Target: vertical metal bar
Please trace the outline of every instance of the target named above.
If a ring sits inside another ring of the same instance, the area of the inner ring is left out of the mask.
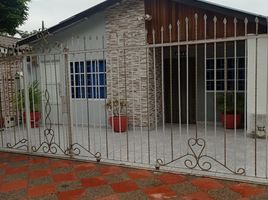
[[[145,47],[146,49],[146,69],[147,85],[146,87],[147,91],[147,124],[148,122],[147,127],[147,139],[148,155],[148,161],[149,165],[151,162],[151,158],[150,151],[151,147],[150,144],[151,140],[150,131],[150,121],[149,104],[150,106],[149,101],[150,96],[149,93],[150,79],[149,75],[150,77],[150,72],[148,66],[148,62],[149,54],[148,56],[149,51],[148,53],[149,48]],[[147,42],[147,35],[148,33],[146,29],[146,35],[145,33],[146,40]],[[147,46],[147,43],[146,44]]]
[[[139,101],[140,117],[140,138],[141,152],[140,157],[141,155],[141,163],[143,163],[143,146],[142,141],[143,141],[142,137],[143,131],[143,123],[142,108],[142,72],[143,74],[141,67],[139,70],[140,81],[139,86],[139,99],[140,103]],[[137,66],[141,66],[141,56],[139,53],[138,57],[139,55],[139,63],[138,61],[139,65]]]
[[[234,39],[235,37],[234,46],[234,77],[235,75],[234,80],[234,116],[235,114],[234,122],[234,126],[235,126],[234,130],[235,144],[234,149],[235,147],[234,157],[235,171],[237,168],[237,158],[236,160],[237,154],[237,124],[236,120],[237,116],[237,43],[236,39],[237,33],[237,20],[235,17],[234,22]]]
[[[165,100],[164,96],[165,98],[164,85],[164,49],[163,45],[164,41],[164,28],[162,25],[161,30],[161,45],[162,43],[161,50],[161,63],[162,79],[162,116],[163,114],[162,121],[162,127],[163,135],[161,136],[162,138],[164,134],[164,139],[163,141],[161,137],[161,139],[163,142],[163,153],[164,163],[165,161],[165,145],[166,147],[165,142],[166,135],[165,128]]]
[[[158,113],[157,102],[157,87],[156,70],[156,49],[157,48],[153,47],[153,59],[154,75],[153,73],[154,79],[154,109],[155,113],[153,114],[155,114],[154,118],[155,122],[155,145],[156,151],[155,149],[156,155],[156,160],[159,156],[158,155],[158,140],[159,136],[158,129],[158,115],[157,111]],[[155,45],[155,32],[154,28],[152,32],[153,40],[153,45]]]
[[[217,74],[217,44],[218,43],[214,42],[214,140],[215,156],[215,160],[217,156],[217,124],[217,76],[216,78]],[[216,15],[213,20],[214,22],[214,39],[218,38],[217,37],[217,20]]]
[[[127,74],[126,57],[126,34],[124,31],[123,36],[123,54],[124,70],[124,87],[126,106],[126,115],[128,115],[128,104],[127,87]],[[126,131],[126,135],[127,151],[127,161],[129,161],[129,134],[128,127]]]
[[[84,72],[85,88],[86,105],[87,111],[87,135],[88,139],[87,137],[88,147],[88,151],[90,151],[90,138],[91,140],[90,135],[91,135],[90,132],[90,123],[89,106],[89,90],[88,92],[89,88],[88,85],[89,85],[88,81],[89,81],[87,77],[88,77],[88,72],[89,74],[87,64],[88,63],[87,60],[87,53],[85,52],[84,55],[84,68],[85,66]],[[87,47],[86,46],[86,37],[84,37],[84,52],[85,50],[86,52]]]
[[[195,136],[197,140],[198,136],[198,46],[199,45],[195,44],[195,113],[196,127],[195,125],[196,130],[195,131]],[[198,38],[198,14],[195,14],[195,39],[197,42]]]
[[[179,111],[178,109],[179,115],[179,153],[181,156],[181,151],[182,147],[181,149],[182,144],[181,146],[182,132],[182,122],[181,118],[182,114],[181,107],[181,61],[180,44],[178,44],[177,50],[178,52],[178,59],[177,57],[178,61],[178,101],[179,107],[178,105]],[[180,26],[180,22],[178,19],[177,23],[178,33],[177,32],[178,43],[181,43],[180,42],[180,30],[181,32]]]
[[[226,121],[227,116],[226,118],[227,113],[226,109],[227,93],[228,85],[227,81],[228,77],[227,68],[227,45],[225,41],[224,43],[224,163],[226,166],[227,162],[227,138]],[[227,36],[227,20],[225,17],[223,22],[224,24],[224,38],[228,37]]]
[[[267,75],[266,79],[267,83],[266,94],[266,122],[265,135],[266,145],[265,150],[266,148],[265,153],[266,151],[265,156],[265,175],[267,180],[268,176],[268,136],[267,132],[268,124],[268,69],[267,71]],[[268,42],[267,43],[267,65],[268,63]],[[266,33],[268,36],[268,16],[267,19],[267,33]],[[266,40],[268,41],[267,39]]]
[[[95,84],[96,80],[94,80],[94,77],[96,77],[96,73],[95,73],[93,64],[93,62],[95,66],[95,62],[94,62],[91,57],[90,63],[92,64],[90,65],[91,71],[91,89],[92,93],[91,91],[92,96],[91,103],[93,104],[92,108],[93,124],[93,148],[95,153],[96,151],[96,134],[95,117],[95,107],[94,102],[95,104],[95,100],[96,92],[95,94],[96,89]],[[92,54],[90,55],[92,56]]]
[[[258,96],[257,98],[258,92],[258,59],[258,39],[256,36],[256,45],[255,48],[256,48],[255,53],[255,117],[254,121],[255,131],[254,150],[254,156],[255,176],[257,176],[257,130],[257,112]],[[256,21],[256,35],[257,37],[258,36],[259,28],[259,20],[256,16],[255,23]]]
[[[170,46],[169,49],[169,53],[170,59],[169,57],[170,71],[170,89],[170,115],[171,131],[171,160],[175,159],[174,158],[174,142],[173,137],[174,139],[173,126],[173,69],[172,52],[172,46]],[[169,28],[169,42],[172,43],[172,26],[170,23]]]
[[[134,164],[136,161],[136,136],[135,138],[136,134],[136,124],[135,119],[136,121],[135,116],[135,95],[134,80],[134,69],[135,68],[131,69],[131,82],[132,98],[133,103],[132,108],[132,116],[133,120],[132,118],[133,122],[132,121],[133,125],[133,143],[134,141],[133,145],[134,151],[133,150],[134,158]]]
[[[97,65],[97,75],[98,83],[97,81],[98,89],[98,97],[99,103],[101,99],[100,94],[101,94],[100,91],[100,87],[101,89],[100,84],[100,59],[98,59],[97,63],[96,67]],[[102,137],[101,139],[102,131],[101,133],[102,128],[101,115],[101,111],[99,108],[99,115],[98,113],[99,117],[99,142],[100,142],[99,146],[100,144],[99,148],[99,152],[101,152],[102,142]],[[97,52],[100,53],[102,52]]]
[[[190,136],[189,135],[189,46],[187,43],[186,48],[186,126],[187,138],[188,140]],[[186,24],[186,40],[188,43],[189,39],[189,20],[187,16],[185,20]],[[189,147],[187,147],[188,149],[187,151],[189,152]]]
[[[65,74],[66,94],[66,101],[68,122],[68,147],[70,150],[70,152],[69,152],[71,159],[73,156],[73,151],[72,147],[73,141],[73,119],[72,108],[72,104],[71,106],[72,100],[70,78],[70,70],[68,56],[68,52],[66,51],[64,52],[63,53],[64,64]]]
[[[205,98],[205,106],[204,104],[205,114],[204,112],[205,116],[204,115],[205,119],[205,123],[204,127],[205,131],[205,141],[207,141],[207,44],[205,41],[204,46],[204,69],[205,67],[204,73],[205,87],[204,85],[205,89],[204,87],[205,95],[204,94]],[[207,15],[204,15],[204,39],[206,42],[207,38]],[[206,154],[207,152],[207,147],[206,149]]]
[[[105,107],[107,104],[107,69],[105,55],[105,47],[104,36],[102,36],[102,58],[104,67],[105,77],[105,85],[104,89],[105,95]],[[106,145],[106,156],[108,159],[109,153],[109,149],[108,132],[108,124],[107,119],[108,115],[107,113],[107,109],[105,109],[105,129]]]
[[[31,145],[31,141],[30,120],[30,104],[29,99],[28,82],[28,78],[27,61],[27,56],[24,56],[23,59],[23,71],[24,91],[25,104],[26,122],[27,136],[28,142],[27,144],[28,148],[28,152],[31,152],[32,144]]]
[[[36,80],[38,80],[37,73],[37,68],[38,66],[40,71],[41,71],[40,60],[39,56],[37,54],[36,59],[37,65],[35,69],[36,76]],[[39,145],[41,145],[41,129],[39,125],[39,132],[38,130],[39,138]],[[41,97],[41,103],[40,105],[41,109],[40,111],[42,116],[43,111],[42,100],[42,95]],[[42,92],[42,78],[40,81],[40,89]],[[40,123],[41,123],[42,118],[41,116]]]
[[[117,79],[118,85],[117,83],[118,95],[117,93],[118,97],[118,112],[119,120],[118,118],[119,122],[119,133],[121,133],[122,132],[121,127],[121,102],[123,99],[122,100],[120,95],[121,95],[120,78],[120,52],[121,54],[120,49],[118,49],[117,62],[117,70],[118,68],[117,75]],[[122,141],[121,134],[119,134],[118,137],[119,137],[120,145],[120,161],[122,161]],[[118,38],[118,46],[120,45],[119,36]]]
[[[245,146],[244,151],[244,168],[246,171],[247,167],[247,82],[248,74],[247,76],[248,70],[248,62],[247,64],[248,58],[248,41],[246,38],[245,43],[245,80],[244,103],[244,148]],[[244,21],[245,25],[245,36],[247,39],[248,35],[248,20],[246,17]]]
[[[56,100],[57,104],[56,102],[57,110],[57,120],[58,134],[59,146],[61,146],[60,130],[60,124],[59,113],[60,115],[59,108],[59,102],[58,93],[59,95],[58,88],[58,79],[57,75],[58,77],[56,62],[56,56],[54,53],[53,57],[54,63],[55,82],[56,82],[55,86],[56,92],[55,91],[56,95]]]

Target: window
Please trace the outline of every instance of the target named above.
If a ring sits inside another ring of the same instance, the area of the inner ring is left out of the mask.
[[[91,99],[105,99],[106,97],[106,64],[104,60],[91,60],[93,61],[79,62],[71,62],[70,64],[71,80],[71,88],[72,98],[78,99],[82,99],[86,98]],[[86,67],[85,65],[86,62]]]
[[[237,59],[237,78],[236,76],[237,91],[244,91],[245,89],[245,58],[241,57]],[[230,91],[234,91],[235,87],[235,59],[233,58],[227,58],[227,90]],[[217,63],[216,68],[216,90],[219,91],[224,91],[224,60],[225,59],[221,58],[216,60]],[[215,81],[214,76],[215,69],[214,68],[214,59],[207,59],[207,67],[206,72],[207,78],[206,82],[207,90],[210,91],[214,91],[214,85]]]

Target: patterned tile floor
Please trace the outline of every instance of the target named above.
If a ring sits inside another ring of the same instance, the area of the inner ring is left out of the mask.
[[[268,186],[260,186],[242,183],[225,181],[189,176],[178,175],[125,168],[92,163],[85,163],[74,161],[70,161],[5,153],[0,153],[0,200],[24,199],[61,200],[73,200],[77,199],[88,200],[92,199],[103,200],[135,199],[139,200],[152,199],[203,200],[268,200]]]

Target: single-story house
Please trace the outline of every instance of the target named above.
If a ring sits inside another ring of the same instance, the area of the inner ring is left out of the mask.
[[[33,54],[40,55],[38,64],[33,68],[32,76],[41,81],[43,86],[47,84],[51,94],[52,117],[57,104],[64,104],[63,94],[55,92],[55,88],[64,88],[64,68],[56,67],[56,71],[51,63],[55,62],[56,66],[61,66],[61,53],[67,49],[70,53],[68,57],[70,82],[73,111],[76,115],[76,124],[93,124],[104,125],[107,119],[105,105],[108,99],[118,98],[127,100],[128,106],[127,112],[130,126],[153,126],[165,123],[181,123],[193,124],[197,122],[218,123],[220,119],[220,106],[215,105],[216,99],[224,93],[233,92],[245,97],[242,103],[247,111],[244,120],[248,125],[248,132],[254,131],[253,121],[255,114],[255,97],[257,93],[257,112],[261,119],[266,113],[267,79],[267,22],[266,17],[199,0],[108,0],[69,18],[42,32],[31,36],[18,42],[18,46],[26,44],[32,46]],[[256,82],[255,69],[257,60],[258,77]],[[259,35],[257,39],[251,35]],[[98,76],[98,82],[93,79]],[[83,76],[87,70],[87,77]],[[256,45],[258,50],[256,55]],[[257,92],[255,88],[257,83]]]

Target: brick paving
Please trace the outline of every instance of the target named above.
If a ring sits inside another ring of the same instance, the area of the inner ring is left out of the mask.
[[[101,200],[125,200],[136,199],[140,200],[153,199],[157,200],[161,199],[196,200],[268,200],[268,186],[250,184],[219,180],[203,177],[198,177],[133,169],[94,163],[86,163],[75,161],[71,161],[6,153],[0,153],[0,199],[7,200],[27,199],[34,200],[40,199],[43,200],[77,200],[75,199],[88,200],[92,199]]]

